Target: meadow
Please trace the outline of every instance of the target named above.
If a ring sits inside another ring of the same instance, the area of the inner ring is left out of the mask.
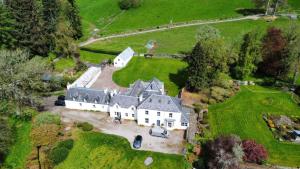
[[[298,144],[283,142],[276,140],[263,119],[263,114],[266,113],[284,115],[300,115],[300,107],[294,102],[289,93],[278,90],[257,86],[253,86],[251,87],[242,87],[240,92],[236,95],[223,103],[209,106],[209,122],[211,130],[214,136],[233,134],[239,135],[242,139],[253,139],[265,146],[268,151],[269,155],[268,163],[285,166],[293,166],[295,167],[300,165],[300,145]]]

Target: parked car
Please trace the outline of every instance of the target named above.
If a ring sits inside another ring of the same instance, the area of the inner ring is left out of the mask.
[[[56,105],[54,106],[65,106],[65,100],[56,100],[54,104]]]
[[[57,100],[65,100],[65,96],[63,95],[59,95],[61,96],[58,96]]]
[[[168,138],[169,134],[169,132],[167,130],[160,127],[153,127],[155,128],[151,128],[149,132],[150,135],[153,136],[157,137]]]
[[[142,143],[142,139],[143,139],[141,135],[137,135],[134,140],[133,145],[134,148],[139,149],[140,148]]]

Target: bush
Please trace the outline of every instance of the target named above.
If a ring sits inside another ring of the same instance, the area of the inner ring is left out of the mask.
[[[141,6],[141,0],[120,0],[118,4],[120,8],[120,9],[125,10],[129,10],[131,8],[136,8],[140,6]]]
[[[55,148],[51,150],[49,154],[49,158],[53,163],[54,164],[56,165],[60,163],[66,159],[69,153],[69,150],[67,148],[63,147],[55,147]]]
[[[257,143],[253,140],[244,140],[242,143],[242,147],[244,151],[244,161],[260,164],[261,164],[266,160],[268,155],[266,150],[263,146],[263,145]]]
[[[39,126],[43,124],[54,124],[59,125],[61,121],[60,122],[60,117],[57,115],[55,115],[51,113],[45,112],[46,113],[41,113],[36,116],[34,123],[37,126]]]
[[[82,129],[84,131],[89,131],[93,130],[93,125],[92,125],[87,122],[82,122],[84,123],[79,123],[78,122],[77,127]]]
[[[68,139],[63,141],[62,141],[57,144],[57,147],[64,148],[66,148],[70,150],[72,149],[74,144],[74,140],[72,139]]]

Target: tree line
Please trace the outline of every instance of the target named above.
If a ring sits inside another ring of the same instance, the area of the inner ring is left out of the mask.
[[[214,85],[219,79],[220,74],[226,74],[236,79],[244,80],[252,76],[257,76],[270,77],[276,81],[280,80],[294,85],[298,77],[300,56],[300,28],[295,24],[291,24],[284,30],[275,27],[271,27],[263,34],[257,30],[246,33],[243,37],[240,43],[236,43],[229,45],[226,44],[224,39],[220,35],[219,31],[213,27],[205,26],[200,29],[197,35],[197,42],[191,53],[187,57],[188,66],[187,70],[188,74],[187,87],[190,91],[200,91]]]

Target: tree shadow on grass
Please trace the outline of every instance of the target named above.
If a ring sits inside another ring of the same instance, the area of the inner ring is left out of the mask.
[[[79,49],[83,50],[81,51],[85,51],[94,53],[98,53],[112,55],[117,55],[122,52],[120,51],[111,51],[107,50],[95,49],[83,47]]]
[[[185,87],[188,75],[187,77],[187,69],[185,68],[183,69],[178,70],[178,72],[176,73],[171,73],[169,74],[169,78],[172,82],[176,84],[179,90],[183,88],[184,87]]]
[[[263,9],[255,9],[257,8],[252,9],[242,8],[243,9],[239,9],[235,10],[236,12],[245,16],[250,15],[264,14],[265,10]]]

